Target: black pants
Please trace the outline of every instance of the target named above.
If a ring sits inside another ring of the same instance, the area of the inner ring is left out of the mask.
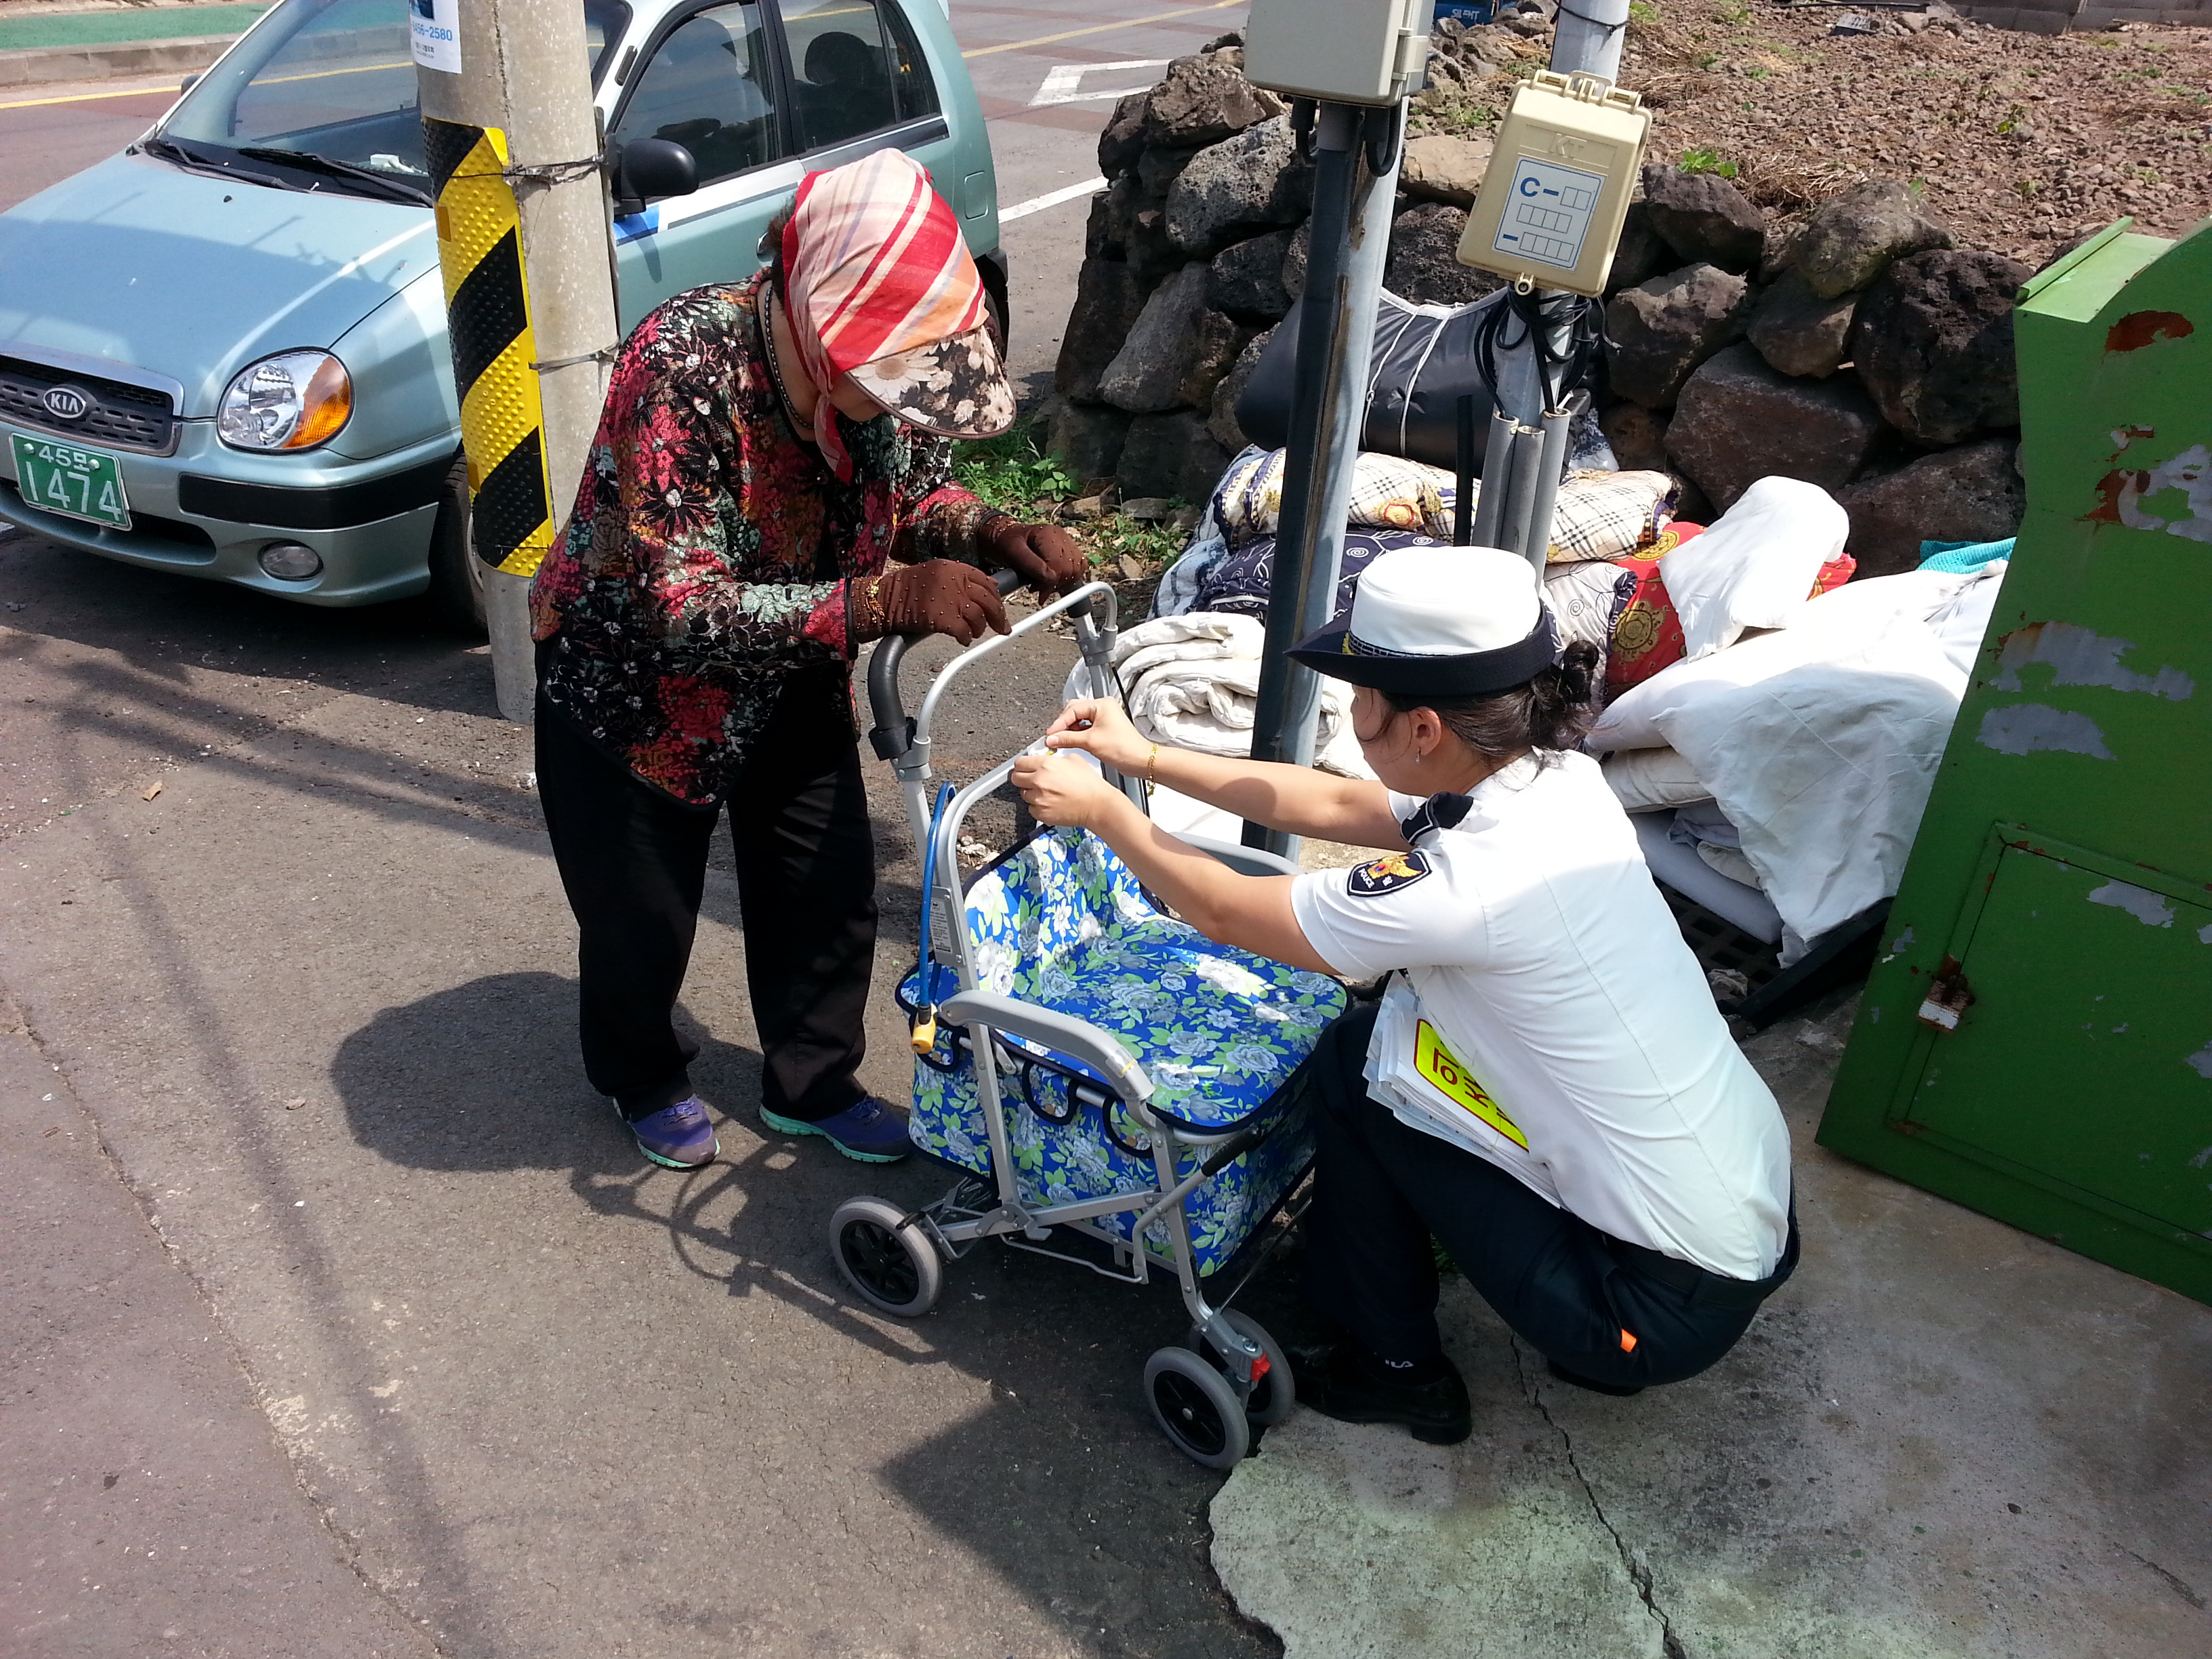
[[[726,801],[743,915],[748,987],[763,1055],[763,1104],[785,1116],[815,1121],[849,1108],[865,1094],[854,1074],[866,1050],[863,1025],[876,931],[872,841],[844,669],[805,670],[789,678]],[[633,1121],[686,1097],[696,1045],[676,1033],[672,1015],[688,968],[717,809],[689,807],[647,784],[583,738],[540,694],[535,728],[538,789],[560,875],[580,929],[580,1036],[587,1078]]]
[[[1318,1132],[1316,1200],[1310,1213],[1304,1288],[1316,1310],[1382,1358],[1420,1361],[1441,1352],[1435,1317],[1438,1282],[1430,1241],[1432,1233],[1472,1285],[1516,1334],[1565,1370],[1608,1386],[1633,1387],[1680,1381],[1716,1363],[1747,1329],[1756,1309],[1711,1305],[1702,1294],[1662,1284],[1633,1259],[1637,1253],[1565,1211],[1554,1207],[1498,1166],[1405,1124],[1367,1095],[1362,1068],[1376,1012],[1370,1006],[1349,1012],[1326,1033],[1292,1085],[1304,1088]]]

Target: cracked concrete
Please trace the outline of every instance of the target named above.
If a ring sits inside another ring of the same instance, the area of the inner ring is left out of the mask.
[[[2165,1659],[2212,1651],[2212,1455],[2201,1433],[2212,1395],[2212,1310],[1848,1163],[1811,1144],[1849,1010],[1834,1006],[1756,1038],[1748,1050],[1784,1103],[1795,1136],[1805,1265],[1730,1356],[1703,1377],[1623,1400],[1559,1384],[1460,1282],[1446,1286],[1444,1330],[1475,1399],[1475,1436],[1461,1448],[1424,1448],[1395,1430],[1343,1425],[1297,1412],[1236,1471],[1212,1504],[1215,1568],[1244,1613],[1275,1630],[1290,1659],[1449,1652],[1469,1659],[1666,1655],[1671,1659]]]
[[[1668,1659],[1684,1659],[1684,1652],[1663,1607],[1655,1600],[1653,1577],[1649,1562],[1626,1541],[1607,1516],[1602,1504],[1580,1466],[1570,1431],[1554,1418],[1534,1380],[1540,1371],[1543,1358],[1517,1336],[1508,1334],[1508,1340],[1525,1397],[1559,1437],[1565,1459],[1589,1504],[1593,1516],[1611,1540],[1638,1595],[1659,1626],[1660,1644]]]

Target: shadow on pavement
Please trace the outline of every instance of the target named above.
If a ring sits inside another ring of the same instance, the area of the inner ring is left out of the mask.
[[[896,1365],[949,1366],[988,1384],[989,1406],[883,1464],[878,1477],[939,1534],[971,1551],[1064,1627],[1079,1651],[1157,1659],[1243,1659],[1280,1651],[1271,1634],[1241,1620],[1212,1579],[1205,1510],[1221,1480],[1171,1449],[1150,1419],[1139,1382],[1146,1357],[1181,1334],[1185,1317],[1170,1279],[1139,1288],[991,1244],[951,1267],[940,1310],[908,1327],[863,1311],[846,1291],[828,1254],[826,1221],[838,1202],[862,1191],[920,1203],[951,1184],[937,1165],[861,1166],[757,1132],[758,1055],[704,1034],[692,1073],[705,1097],[725,1109],[724,1163],[680,1178],[643,1170],[603,1103],[587,1091],[573,1048],[574,981],[546,972],[488,976],[386,1012],[343,1042],[331,1075],[357,1139],[397,1164],[437,1171],[565,1169],[576,1197],[599,1213],[659,1231],[684,1270],[726,1287],[733,1311],[745,1297],[769,1295]],[[1270,1273],[1248,1301],[1266,1319],[1285,1299],[1280,1274]]]
[[[33,651],[75,648],[120,655],[150,682],[181,684],[186,668],[264,676],[313,675],[333,688],[365,691],[424,709],[488,714],[494,712],[489,672],[466,654],[477,642],[441,629],[417,600],[349,608],[315,607],[226,583],[124,564],[20,532],[0,539],[0,584],[11,607],[6,621]]]

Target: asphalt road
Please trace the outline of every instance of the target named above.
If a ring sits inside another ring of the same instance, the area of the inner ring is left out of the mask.
[[[1218,1484],[1159,1438],[1138,1388],[1144,1356],[1181,1330],[1176,1297],[993,1249],[960,1265],[939,1313],[912,1327],[856,1313],[842,1295],[821,1237],[831,1206],[860,1190],[918,1200],[942,1183],[924,1169],[871,1170],[758,1133],[735,892],[719,854],[686,1001],[729,1161],[693,1177],[644,1170],[580,1075],[572,1036],[573,937],[528,787],[529,735],[495,718],[485,655],[434,633],[413,608],[325,612],[106,562],[15,534],[0,554],[0,1014],[18,1029],[0,1071],[0,1203],[14,1246],[0,1273],[0,1648],[27,1654],[438,1652],[464,1655],[1245,1656],[1278,1649],[1233,1612],[1206,1566],[1205,1507]],[[1008,206],[1084,182],[1109,97],[1031,106],[1055,67],[1114,92],[1237,21],[1241,8],[955,8],[991,120]],[[0,108],[0,199],[14,200],[129,140],[165,103],[155,91]],[[939,754],[957,777],[1024,743],[1053,706],[1072,648],[1041,635],[981,673]],[[1012,221],[1018,374],[1048,371],[1079,251],[1080,197]],[[885,778],[876,778],[884,925],[867,1083],[902,1098],[907,1071],[888,985],[910,958],[915,871]]]
[[[1142,0],[1100,0],[1094,4],[953,5],[952,21],[992,133],[1001,210],[1018,212],[1002,232],[1012,272],[1013,369],[1018,383],[1034,392],[1048,374],[1074,283],[1088,191],[1039,209],[1031,204],[1097,177],[1095,139],[1115,94],[1156,80],[1164,62],[1241,24],[1246,0],[1175,5]],[[174,79],[0,88],[0,210],[13,205],[127,145],[168,109],[178,93]]]

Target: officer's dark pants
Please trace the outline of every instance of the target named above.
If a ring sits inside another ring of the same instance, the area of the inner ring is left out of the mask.
[[[1376,1011],[1369,1006],[1349,1012],[1326,1033],[1292,1085],[1304,1089],[1318,1133],[1316,1200],[1309,1215],[1304,1287],[1315,1309],[1383,1358],[1422,1361],[1441,1352],[1437,1325],[1437,1275],[1430,1241],[1432,1233],[1471,1284],[1521,1338],[1568,1372],[1608,1386],[1630,1388],[1680,1380],[1710,1367],[1736,1342],[1755,1310],[1709,1305],[1698,1296],[1658,1282],[1633,1261],[1634,1251],[1540,1197],[1498,1166],[1405,1124],[1367,1095],[1362,1068]]]
[[[788,679],[726,801],[735,857],[751,1006],[763,1054],[762,1103],[783,1115],[815,1121],[851,1107],[865,1092],[854,1075],[864,1053],[863,1018],[872,963],[876,921],[872,842],[843,667],[800,672]],[[633,1121],[686,1097],[696,1045],[675,1031],[672,1016],[687,971],[717,809],[690,807],[644,783],[586,739],[539,695],[535,732],[538,789],[559,872],[580,930],[580,1033],[586,1077]]]

